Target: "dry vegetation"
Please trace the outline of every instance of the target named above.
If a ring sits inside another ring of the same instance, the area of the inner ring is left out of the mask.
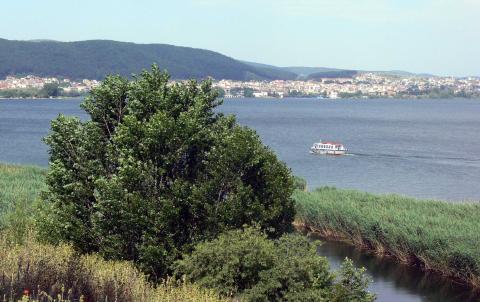
[[[186,301],[202,301],[209,302],[224,301],[212,291],[201,289],[197,286],[171,280],[155,287],[148,282],[145,275],[135,268],[132,263],[124,261],[106,261],[96,255],[79,255],[68,245],[53,246],[40,244],[34,240],[26,239],[22,245],[13,245],[4,240],[0,242],[0,290],[2,301],[17,301],[28,298],[32,301],[149,301]]]

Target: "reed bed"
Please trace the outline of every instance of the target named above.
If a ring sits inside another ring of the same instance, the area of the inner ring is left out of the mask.
[[[0,192],[0,199],[2,206],[6,206],[17,203],[19,199],[30,202],[37,197],[39,191],[46,186],[44,180],[47,170],[42,168],[33,166],[23,166],[0,164],[0,188],[3,188]]]
[[[38,167],[22,166],[0,164],[0,230],[4,230],[8,229],[8,233],[11,238],[22,239],[28,229],[26,227],[31,225],[34,215],[34,206],[39,193],[45,186],[44,178],[46,174],[46,170]]]
[[[425,270],[435,271],[480,289],[480,203],[465,203],[457,204],[439,201],[420,200],[394,195],[376,195],[350,190],[339,190],[329,187],[324,187],[311,192],[296,191],[293,196],[297,203],[297,223],[302,225],[326,238],[346,241],[381,255],[391,256],[402,262],[417,266]]]

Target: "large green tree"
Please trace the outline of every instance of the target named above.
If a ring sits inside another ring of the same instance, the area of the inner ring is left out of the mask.
[[[150,72],[145,71],[131,81],[118,76],[110,76],[86,98],[82,106],[90,116],[90,120],[83,122],[77,118],[60,115],[51,125],[51,132],[45,140],[50,148],[50,169],[47,177],[48,189],[43,195],[45,209],[39,219],[40,235],[49,241],[69,241],[81,252],[98,251],[107,258],[134,260],[145,271],[154,277],[162,277],[171,271],[171,264],[184,252],[189,251],[196,242],[214,237],[223,230],[240,227],[245,224],[258,224],[272,237],[277,237],[289,229],[294,216],[294,203],[291,197],[293,182],[289,170],[270,149],[263,145],[254,131],[238,125],[233,117],[220,114],[215,109],[221,102],[209,81],[171,84],[168,75],[154,66]]]

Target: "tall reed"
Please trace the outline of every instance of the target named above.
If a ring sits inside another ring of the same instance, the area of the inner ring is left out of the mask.
[[[34,211],[35,203],[39,193],[45,186],[44,178],[47,170],[38,167],[22,166],[0,164],[0,230],[4,230],[3,235],[8,235],[11,240],[21,241],[31,224],[34,216]],[[8,233],[4,231],[8,229]]]
[[[311,192],[298,191],[293,194],[297,204],[297,222],[328,238],[346,241],[379,254],[392,256],[400,261],[421,267],[426,270],[432,270],[467,283],[475,287],[480,287],[480,203],[465,203],[457,204],[439,201],[417,200],[396,195],[376,195],[349,190],[338,190],[334,188],[324,187]]]

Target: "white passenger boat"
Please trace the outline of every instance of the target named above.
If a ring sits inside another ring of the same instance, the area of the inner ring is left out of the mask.
[[[314,143],[311,149],[310,153],[316,154],[335,155],[345,155],[347,150],[343,145],[343,144],[335,142],[328,141],[322,142],[321,139],[319,143]]]

